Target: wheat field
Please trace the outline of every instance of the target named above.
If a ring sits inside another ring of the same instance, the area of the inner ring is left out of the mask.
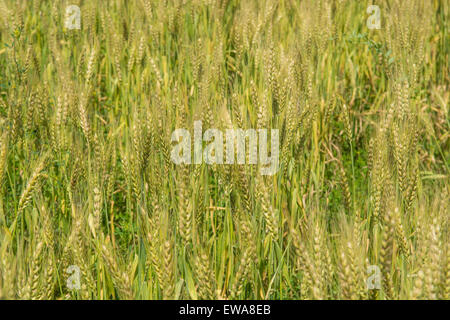
[[[444,0],[157,0],[94,0],[88,1],[0,0],[0,299],[374,299],[449,299],[450,279],[449,232],[450,201],[449,66],[448,1]],[[202,121],[203,129],[262,128],[279,129],[279,170],[273,175],[260,175],[260,164],[175,164],[171,158],[173,130],[183,128],[192,133],[195,121]],[[368,5],[379,6],[380,28],[368,28]],[[67,9],[71,4],[80,8],[80,28],[70,28],[74,12]]]

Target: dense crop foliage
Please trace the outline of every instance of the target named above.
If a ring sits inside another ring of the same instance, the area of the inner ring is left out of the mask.
[[[338,0],[120,0],[86,1],[0,0],[0,299],[449,299],[450,264],[448,227],[450,195],[449,172],[450,158],[448,0],[398,0],[372,1]],[[257,128],[279,129],[280,137],[279,171],[273,175],[260,175],[259,164],[174,164],[171,158],[172,132],[179,127],[193,132],[194,122],[201,120],[204,129]],[[381,29],[368,29],[366,8],[372,3],[380,7]],[[81,8],[81,29],[68,28],[66,9],[71,4]],[[79,274],[79,289],[72,287]],[[380,286],[371,281],[379,274]]]

